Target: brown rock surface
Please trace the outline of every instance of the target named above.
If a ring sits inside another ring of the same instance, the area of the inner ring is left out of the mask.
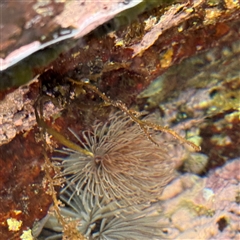
[[[239,55],[239,45],[237,41],[240,37],[239,25],[240,21],[239,6],[233,1],[226,0],[223,4],[200,1],[163,8],[156,8],[139,16],[139,20],[113,33],[100,37],[91,34],[77,43],[73,48],[59,55],[57,59],[41,65],[31,65],[32,61],[27,62],[28,68],[19,67],[20,71],[13,77],[14,71],[9,74],[1,73],[1,82],[6,83],[16,81],[27,75],[29,67],[32,78],[37,74],[41,75],[39,80],[17,89],[12,87],[0,92],[0,137],[1,141],[0,154],[0,198],[1,202],[0,211],[0,233],[7,239],[18,239],[22,231],[32,227],[34,222],[45,215],[51,200],[42,184],[44,173],[43,167],[42,142],[35,142],[39,132],[36,125],[33,105],[39,95],[49,99],[42,106],[46,117],[52,116],[48,124],[59,132],[68,136],[68,127],[76,131],[82,130],[90,125],[96,117],[103,118],[110,112],[98,106],[103,102],[92,92],[86,92],[66,81],[66,76],[77,80],[88,79],[103,92],[112,99],[124,101],[129,106],[136,104],[139,111],[145,109],[152,111],[158,109],[165,115],[166,123],[171,126],[180,122],[178,118],[184,110],[190,117],[197,118],[200,111],[200,117],[210,116],[211,124],[200,125],[196,134],[201,136],[203,144],[203,153],[210,155],[209,169],[222,165],[229,159],[239,155],[238,142],[239,119],[236,114],[237,110],[236,104],[238,83],[237,75],[235,75],[236,61]],[[4,32],[4,40],[2,57],[13,50],[13,46],[19,47],[23,41],[16,42],[16,37],[26,35],[21,32],[22,28],[9,20],[4,27],[11,29],[11,33]],[[161,89],[158,84],[156,93],[157,97],[148,94],[137,99],[136,96],[154,80],[169,70],[170,74]],[[20,231],[9,231],[7,219],[12,219],[22,220]],[[56,3],[52,1],[47,8],[41,7],[43,15],[45,10],[56,4],[54,11],[63,12],[63,2]],[[212,134],[223,132],[230,137],[221,142]],[[196,64],[192,65],[184,64],[183,59],[191,59]],[[220,74],[212,74],[210,79],[203,73],[209,70]],[[223,104],[223,100],[218,98],[224,94],[227,99],[236,98]],[[50,24],[51,15],[47,15],[43,18],[49,21],[49,28],[55,26]],[[182,69],[182,71],[171,72],[171,66]],[[216,104],[217,112],[211,113],[211,106]],[[56,100],[64,103],[61,108],[57,108]],[[171,22],[169,26],[163,22],[171,16]],[[37,37],[43,33],[36,25]],[[54,147],[60,146],[55,139],[52,143]],[[224,67],[215,69],[214,66],[220,64]],[[37,2],[32,2],[28,7],[32,7]],[[29,10],[29,17],[33,17],[32,12]],[[14,19],[20,19],[17,13]],[[217,78],[219,82],[210,81]],[[222,122],[215,121],[220,117]],[[180,75],[183,71],[186,77]],[[176,96],[177,102],[172,101]],[[223,156],[219,157],[218,150]],[[38,24],[37,20],[31,24]],[[205,54],[202,59],[200,53]],[[212,84],[207,86],[208,80]]]

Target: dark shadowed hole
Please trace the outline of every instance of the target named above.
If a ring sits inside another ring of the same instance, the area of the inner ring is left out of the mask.
[[[93,228],[91,233],[94,234],[94,233],[98,233],[100,231],[102,219],[97,219],[99,220],[95,221],[95,225],[96,224],[94,228]]]
[[[218,92],[219,91],[215,89],[211,91],[210,94],[209,94],[211,98],[215,98],[214,97]]]
[[[224,217],[220,218],[217,222],[218,226],[218,228],[221,232],[226,228],[228,224],[226,219]]]
[[[162,231],[164,234],[168,234],[168,230],[166,229],[162,229]]]

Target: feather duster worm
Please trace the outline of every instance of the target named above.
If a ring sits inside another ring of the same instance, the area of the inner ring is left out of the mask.
[[[130,240],[163,239],[164,234],[162,230],[162,226],[158,222],[161,217],[159,213],[161,212],[159,204],[155,204],[151,206],[148,204],[142,204],[136,208],[140,209],[140,211],[133,211],[132,207],[119,208],[118,204],[114,201],[108,202],[106,205],[106,199],[102,198],[100,202],[101,206],[99,208],[99,201],[88,192],[82,199],[83,194],[81,191],[79,195],[74,194],[76,186],[72,185],[61,193],[60,197],[65,206],[60,209],[62,217],[70,223],[76,222],[77,230],[87,238],[85,239],[98,240],[103,240],[107,239],[112,240],[123,240],[127,239]],[[63,235],[63,228],[59,223],[57,217],[53,215],[48,215],[48,219],[44,227],[46,233],[46,229],[51,230],[50,236],[42,236],[46,240],[55,240],[62,239]]]
[[[81,138],[77,134],[71,131],[78,140],[81,147],[92,153],[94,156],[87,156],[72,149],[66,148],[59,151],[68,157],[56,157],[53,159],[61,161],[63,169],[61,176],[67,177],[69,183],[64,188],[68,188],[73,184],[75,188],[70,199],[76,194],[78,195],[82,192],[83,201],[87,201],[88,192],[92,198],[103,198],[108,201],[115,200],[119,200],[119,203],[125,206],[140,204],[144,202],[156,201],[160,195],[163,188],[172,178],[174,173],[173,169],[173,165],[167,151],[167,145],[162,143],[160,147],[156,146],[146,137],[137,124],[128,117],[119,112],[111,115],[109,119],[106,123],[99,123],[95,125],[91,131],[90,130],[83,132]],[[156,133],[152,132],[151,138],[157,137]]]

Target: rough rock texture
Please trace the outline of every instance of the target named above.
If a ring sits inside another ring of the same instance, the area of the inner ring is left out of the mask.
[[[169,3],[163,4],[149,11],[127,27],[111,35],[102,42],[95,39],[95,43],[90,43],[85,39],[81,39],[77,41],[66,41],[60,44],[53,45],[42,52],[38,52],[32,56],[4,71],[0,82],[0,89],[5,89],[14,86],[18,86],[29,81],[34,78],[37,74],[41,74],[45,69],[54,68],[62,74],[80,67],[81,61],[92,60],[93,57],[80,54],[80,52],[85,52],[81,48],[91,52],[91,48],[98,47],[103,55],[93,51],[94,56],[100,59],[104,62],[108,59],[117,60],[118,56],[128,55],[119,62],[132,61],[131,66],[131,71],[146,75],[149,71],[153,78],[157,76],[169,67],[187,57],[216,46],[225,45],[239,38],[239,5],[235,0],[215,1],[197,0],[192,2],[170,5]],[[129,23],[139,10],[134,8],[133,10],[111,22],[105,26],[98,29],[97,34],[101,36],[102,32],[106,32],[106,28],[110,30],[116,29],[124,23]],[[92,25],[86,20],[75,19],[71,16],[82,16],[79,14],[71,13],[73,14],[65,13],[71,18],[69,19],[77,24],[79,20],[84,25],[80,27],[84,29],[85,24],[91,28],[97,25]],[[105,43],[115,54],[110,57],[104,53]],[[101,22],[108,16],[104,14],[99,16],[96,12],[96,16],[91,19],[94,23],[95,17]],[[9,61],[18,59],[17,55],[11,59],[6,58],[0,66],[9,65]],[[34,47],[31,45],[22,50],[23,55],[24,55]],[[130,5],[120,4],[124,9]],[[67,4],[71,5],[75,2],[70,0]],[[141,73],[138,69],[143,63]],[[129,4],[136,3],[136,1],[130,1]],[[71,11],[65,7],[63,11]],[[118,4],[115,0],[113,4]],[[35,46],[35,50],[40,48]]]
[[[49,45],[74,36],[77,37],[81,37],[113,17],[118,13],[126,9],[134,6],[141,2],[139,0],[124,2],[126,1],[98,1],[97,5],[95,0],[87,1],[64,1],[46,0],[44,1],[34,0],[32,1],[21,1],[17,4],[13,1],[1,1],[0,5],[1,11],[1,23],[0,67],[1,71],[7,68],[33,53]]]
[[[190,174],[185,174],[179,177],[166,187],[161,198],[163,202],[162,204],[163,208],[164,222],[170,226],[166,228],[166,235],[171,239],[210,239],[239,239],[240,235],[240,203],[239,199],[240,189],[240,158],[237,158],[228,162],[225,166],[222,167],[210,172],[207,177],[202,178],[196,175]]]
[[[240,222],[240,157],[230,161],[225,165],[212,171],[205,177],[200,177],[194,174],[187,173],[178,177],[166,186],[159,202],[153,204],[152,209],[147,212],[153,214],[156,218],[153,223],[152,229],[156,229],[157,225],[162,234],[154,239],[180,239],[184,240],[188,239],[205,240],[222,239],[220,240],[232,239],[239,240]],[[46,229],[51,229],[54,231],[48,233],[48,237],[61,234],[62,229],[57,220],[51,213],[47,221],[43,220],[42,224],[46,224],[44,234],[47,234]],[[82,219],[81,211],[85,211],[83,206],[79,203],[78,208],[78,213],[71,209],[75,214],[70,215],[76,218]],[[104,229],[117,234],[119,231],[110,225]],[[83,233],[89,232],[90,224],[83,229],[79,227]],[[68,216],[70,209],[63,209],[63,216]],[[138,228],[137,220],[133,228]],[[100,231],[97,225],[93,230]],[[126,215],[126,221],[132,218]],[[90,213],[87,219],[92,218]],[[65,201],[70,198],[68,195]],[[108,207],[103,204],[103,208]],[[140,214],[138,219],[141,219]],[[147,216],[142,217],[147,219]],[[63,193],[63,200],[65,195]],[[69,203],[66,205],[69,207]]]
[[[0,234],[2,239],[19,239],[23,232],[28,230],[36,220],[43,217],[48,209],[52,200],[50,196],[46,194],[47,187],[43,185],[43,180],[44,172],[43,167],[44,159],[41,144],[37,143],[34,132],[29,132],[29,133],[16,136],[10,144],[0,146],[0,223],[1,221]]]
[[[141,15],[138,19],[122,29],[103,36],[91,35],[65,48],[58,50],[59,44],[38,53],[38,57],[24,61],[1,73],[0,90],[0,137],[1,141],[0,158],[0,203],[0,235],[7,239],[17,239],[37,221],[46,214],[51,201],[42,182],[45,172],[43,168],[43,153],[46,149],[42,148],[42,142],[39,142],[39,131],[36,127],[33,105],[39,97],[43,100],[40,106],[44,116],[52,116],[47,121],[48,126],[61,134],[74,141],[69,134],[68,127],[78,132],[89,128],[96,118],[104,120],[111,110],[103,108],[101,99],[92,92],[84,90],[66,80],[67,76],[77,80],[89,81],[114,100],[121,100],[129,106],[139,110],[158,111],[162,118],[163,124],[175,129],[183,135],[201,145],[203,155],[185,154],[181,147],[171,153],[178,163],[181,172],[197,172],[201,174],[224,164],[231,159],[239,156],[239,134],[240,130],[239,113],[239,60],[240,14],[238,2],[229,0],[221,1],[209,1],[197,0],[191,2],[158,7]],[[217,233],[218,220],[224,226],[225,214],[223,220],[215,214],[208,220],[214,221],[213,232]],[[39,80],[17,89],[16,87],[27,82],[39,73]],[[155,87],[150,92],[138,95],[154,80]],[[50,140],[53,148],[62,146],[53,136]],[[196,158],[207,162],[207,169],[204,164],[196,165]],[[194,175],[195,179],[204,185],[203,180]],[[175,226],[177,232],[174,236],[180,235],[180,230]],[[163,22],[171,19],[170,25]],[[181,170],[184,158],[186,163]],[[20,31],[16,29],[17,37]],[[204,213],[202,220],[206,221]]]

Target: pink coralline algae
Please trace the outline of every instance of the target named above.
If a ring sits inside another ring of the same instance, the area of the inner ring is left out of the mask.
[[[224,240],[231,239],[240,239],[240,157],[229,162],[222,167],[210,172],[208,176],[202,178],[193,174],[185,174],[176,179],[166,187],[161,197],[163,210],[163,215],[162,222],[169,224],[165,231],[167,237],[171,239],[209,239],[207,240],[220,239]]]

